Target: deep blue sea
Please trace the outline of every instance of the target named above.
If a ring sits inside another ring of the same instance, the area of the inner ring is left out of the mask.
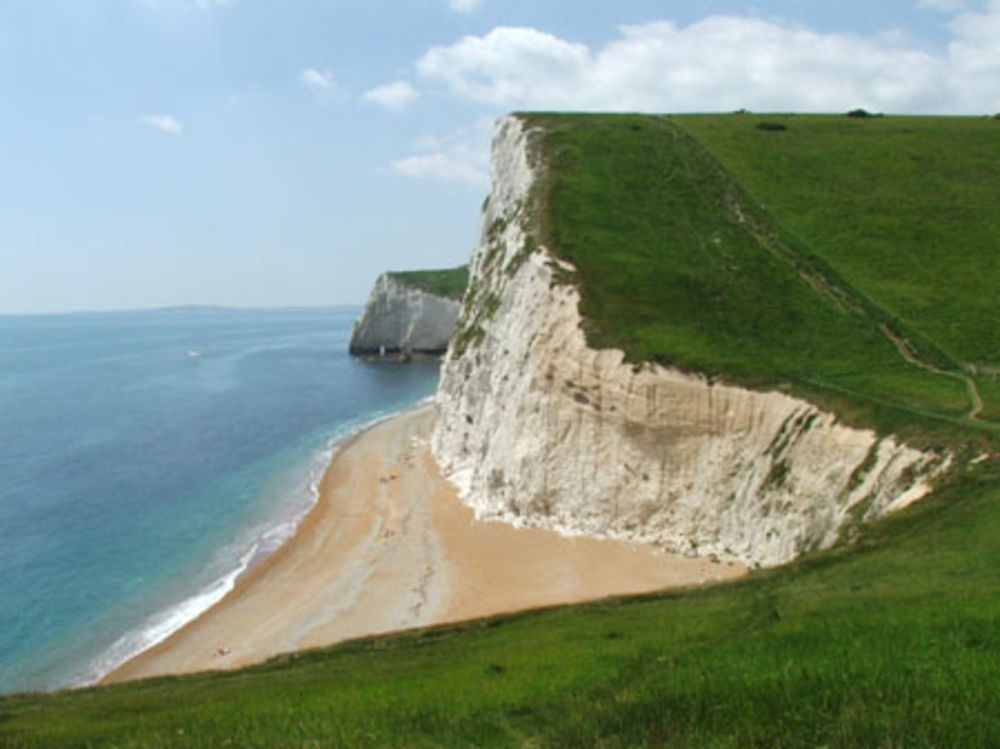
[[[438,377],[438,363],[368,363],[347,356],[348,339],[358,308],[256,311],[182,307],[172,310],[0,318],[0,692],[48,689],[91,682],[128,657],[158,641],[225,595],[240,572],[282,544],[314,501],[316,484],[338,440],[377,418],[432,396]]]

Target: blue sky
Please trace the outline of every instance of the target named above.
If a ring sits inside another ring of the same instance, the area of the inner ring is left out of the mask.
[[[243,306],[323,305],[361,302],[381,270],[456,265],[467,259],[477,240],[479,207],[488,189],[488,143],[492,118],[514,109],[599,109],[653,111],[801,110],[840,111],[857,106],[890,112],[992,113],[1000,110],[1000,0],[684,1],[619,0],[615,2],[488,0],[350,1],[197,0],[0,0],[0,314],[204,304]]]

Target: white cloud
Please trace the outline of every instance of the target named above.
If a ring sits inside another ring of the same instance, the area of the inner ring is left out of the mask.
[[[956,100],[964,105],[964,112],[1000,112],[1000,0],[988,0],[982,12],[969,12],[961,14],[949,24],[955,36],[948,47],[948,67],[947,89]]]
[[[453,10],[463,13],[470,13],[478,9],[482,4],[482,0],[449,0],[449,7]]]
[[[399,111],[414,101],[419,95],[416,89],[407,81],[400,80],[379,86],[369,90],[362,95],[363,100],[375,103],[394,111]]]
[[[547,33],[533,29],[499,27],[482,37],[466,36],[452,46],[431,48],[417,63],[417,71],[426,79],[444,83],[451,93],[460,97],[503,106],[516,102],[528,102],[564,86],[583,84],[581,76],[591,64],[590,53],[586,46],[567,42]]]
[[[417,145],[421,153],[393,161],[390,167],[396,172],[411,178],[426,178],[465,183],[485,188],[489,183],[488,151],[492,130],[492,118],[481,118],[473,127],[459,128],[442,138],[432,137],[423,138]]]
[[[714,16],[682,28],[669,20],[619,27],[617,37],[597,49],[532,28],[499,27],[481,36],[466,36],[450,45],[430,48],[416,63],[417,74],[428,84],[455,98],[480,104],[491,116],[509,109],[641,111],[728,111],[745,107],[757,111],[815,111],[842,112],[859,106],[874,111],[990,114],[1000,111],[1000,0],[986,0],[980,11],[962,11],[948,23],[952,39],[943,53],[929,53],[897,31],[870,36],[824,33],[788,23],[737,16]],[[489,125],[486,117],[476,127],[420,143],[417,154],[392,162],[392,169],[404,175],[486,184]]]
[[[843,111],[855,107],[894,112],[990,112],[1000,107],[1000,0],[989,0],[983,13],[961,13],[952,23],[953,40],[946,53],[932,55],[898,34],[868,36],[817,32],[801,26],[740,16],[713,16],[683,28],[668,20],[621,27],[617,37],[597,50],[532,28],[498,27],[482,36],[466,36],[451,45],[430,48],[417,63],[418,75],[454,96],[497,108],[666,111],[724,111],[743,107],[756,110]]]
[[[170,115],[148,115],[140,118],[140,122],[145,125],[151,127],[169,135],[178,136],[183,133],[183,124],[176,118]]]
[[[316,91],[321,91],[330,89],[333,85],[333,74],[329,71],[322,71],[312,68],[306,68],[301,71],[299,75],[299,80],[309,88]]]
[[[465,161],[450,154],[440,152],[412,156],[393,161],[391,165],[395,171],[406,176],[416,178],[431,178],[448,181],[459,182],[465,182],[483,186],[488,184],[487,174]]]

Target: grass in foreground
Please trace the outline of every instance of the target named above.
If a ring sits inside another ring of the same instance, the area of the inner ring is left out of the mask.
[[[572,607],[362,641],[284,659],[237,673],[175,678],[41,697],[13,697],[0,700],[0,745],[7,747],[107,746],[142,747],[467,747],[752,747],[999,746],[1000,598],[1000,459],[973,466],[925,504],[868,530],[853,549],[839,549],[729,586]]]
[[[468,266],[464,265],[453,269],[389,272],[389,276],[404,283],[430,293],[460,301],[468,284]]]

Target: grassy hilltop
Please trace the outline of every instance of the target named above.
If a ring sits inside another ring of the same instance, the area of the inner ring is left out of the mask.
[[[460,301],[468,284],[468,266],[464,265],[451,269],[407,271],[396,271],[387,273],[389,277],[432,294]]]
[[[0,747],[66,746],[723,747],[1000,746],[1000,574],[1000,299],[1000,123],[991,119],[740,115],[671,117],[527,114],[545,132],[539,144],[551,167],[539,191],[538,239],[575,264],[590,342],[624,348],[633,361],[659,361],[753,387],[780,387],[833,409],[848,420],[904,433],[913,441],[949,447],[959,465],[928,500],[862,531],[854,542],[729,585],[562,608],[353,642],[228,674],[175,678],[70,693],[0,698]]]
[[[730,115],[681,117],[530,115],[526,118],[546,131],[540,142],[550,169],[542,192],[538,240],[577,266],[590,344],[623,348],[632,361],[656,361],[753,387],[789,389],[858,422],[909,434],[973,420],[982,425],[1000,416],[1000,264],[996,260],[1000,224],[1000,123],[988,118],[871,118]]]

